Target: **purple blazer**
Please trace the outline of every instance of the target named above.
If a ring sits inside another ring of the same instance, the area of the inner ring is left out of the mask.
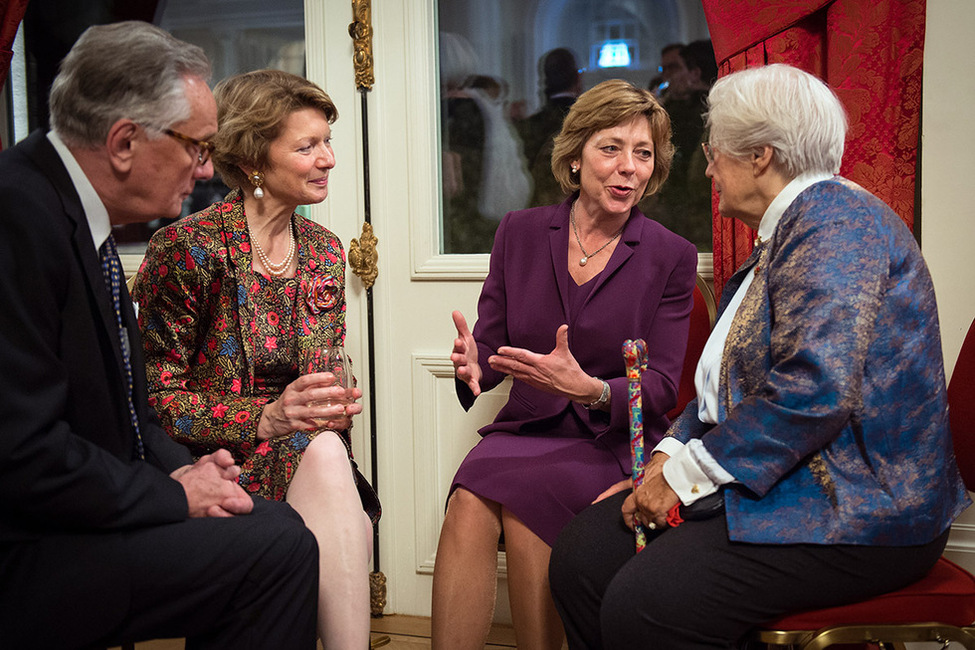
[[[487,365],[487,358],[505,344],[548,354],[554,347],[557,327],[567,322],[569,347],[583,370],[610,383],[612,394],[611,412],[590,411],[564,397],[552,395],[515,379],[507,402],[491,424],[478,431],[482,436],[493,432],[536,433],[545,431],[545,420],[559,421],[567,437],[594,437],[612,451],[626,474],[631,470],[628,428],[627,381],[622,349],[625,339],[644,338],[648,348],[648,368],[643,376],[642,387],[645,441],[650,448],[661,438],[670,423],[664,414],[676,404],[696,277],[697,251],[693,245],[633,208],[619,242],[574,321],[568,319],[568,285],[567,250],[570,233],[569,210],[575,194],[560,204],[508,213],[496,231],[488,274],[478,302],[478,319],[473,331],[482,371],[481,389],[487,391],[498,385],[506,376]],[[458,397],[466,410],[475,400],[465,383],[457,382]],[[573,409],[579,418],[563,418],[567,409]]]

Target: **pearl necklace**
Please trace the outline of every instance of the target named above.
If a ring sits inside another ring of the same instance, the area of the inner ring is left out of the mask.
[[[574,215],[575,212],[576,202],[573,202],[570,212],[570,219],[577,243],[583,254],[579,261],[579,266],[585,266],[590,259],[616,240],[621,235],[624,226],[620,228],[612,238],[601,246],[591,254],[586,252],[583,246],[578,232]]]
[[[289,222],[289,229],[290,241],[289,252],[282,262],[276,264],[272,263],[265,252],[248,224],[248,230],[251,242],[261,263],[272,277],[279,277],[285,274],[290,267],[294,257],[296,248],[296,243],[293,228]]]

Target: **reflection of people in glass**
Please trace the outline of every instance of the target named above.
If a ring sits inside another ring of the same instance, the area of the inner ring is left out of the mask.
[[[731,648],[752,626],[785,613],[855,602],[902,587],[923,577],[942,554],[952,520],[970,503],[954,462],[946,407],[946,390],[934,287],[915,239],[893,211],[862,188],[838,176],[847,126],[842,104],[821,80],[790,66],[776,65],[737,72],[717,82],[709,95],[709,174],[719,194],[719,211],[757,230],[761,241],[724,289],[720,315],[697,368],[697,398],[691,402],[654,451],[643,484],[632,493],[621,493],[584,511],[563,531],[552,553],[552,587],[573,648]],[[635,517],[647,527],[648,545],[637,555],[631,527]],[[680,504],[700,512],[682,523],[667,513]],[[701,509],[711,499],[718,507]]]
[[[554,145],[554,139],[561,129],[562,123],[570,108],[582,90],[581,76],[575,55],[568,48],[556,48],[543,55],[540,65],[544,87],[545,102],[539,111],[516,124],[524,146],[524,154],[534,182],[534,190],[529,204],[533,206],[546,205],[559,202],[565,198],[565,193],[551,172],[551,156]]]
[[[378,519],[378,502],[351,460],[351,416],[361,412],[360,390],[335,387],[331,373],[298,374],[302,350],[329,343],[342,344],[345,334],[345,257],[340,241],[332,232],[294,213],[297,206],[322,202],[328,194],[329,171],[336,163],[329,140],[337,111],[327,94],[309,81],[282,71],[264,70],[225,79],[216,87],[219,127],[213,164],[233,191],[223,200],[154,234],[134,289],[144,341],[150,397],[168,433],[200,456],[219,446],[228,447],[241,467],[240,484],[248,493],[291,503],[317,537],[320,555],[319,634],[326,647],[363,648],[369,644],[369,562],[372,528],[364,509]],[[312,405],[333,398],[334,406]]]
[[[717,74],[717,68],[710,40],[700,40],[678,48],[667,50],[664,58],[665,68],[671,71],[671,83],[664,92],[663,104],[671,118],[675,152],[670,177],[661,192],[640,204],[641,210],[670,229],[692,241],[702,250],[711,251],[712,214],[711,205],[711,186],[703,172],[705,164],[700,146],[704,132],[703,115],[707,93]],[[680,62],[670,61],[675,56]]]
[[[658,74],[652,78],[648,83],[648,89],[658,100],[662,98],[663,93],[666,89],[665,81],[663,76]]]
[[[506,212],[525,207],[530,197],[531,183],[521,152],[521,145],[507,117],[504,103],[507,83],[479,72],[476,54],[470,44],[460,35],[442,31],[440,38],[442,96],[443,152],[442,164],[444,253],[485,253],[489,251],[500,219]]]
[[[680,51],[684,47],[684,43],[672,43],[663,47],[661,51],[661,64],[659,70],[662,81],[658,88],[659,95],[664,102],[670,97],[682,97],[686,95],[686,81],[687,69],[683,59],[680,55]]]
[[[549,594],[547,570],[550,547],[559,531],[580,510],[630,475],[626,377],[621,345],[628,339],[641,338],[648,342],[650,362],[642,384],[645,431],[650,440],[658,440],[669,424],[664,414],[675,405],[695,281],[696,251],[692,245],[641,214],[635,205],[642,196],[657,190],[667,177],[671,156],[668,116],[649,92],[618,79],[601,83],[579,97],[566,117],[552,156],[552,170],[570,196],[560,204],[509,213],[498,228],[473,334],[460,311],[452,314],[458,333],[452,355],[459,399],[465,408],[509,375],[513,378],[508,401],[493,423],[480,430],[483,438],[464,460],[454,479],[438,548],[433,589],[433,648],[482,648],[490,626],[495,598],[497,543],[503,529],[507,557],[509,594],[519,648],[560,648],[563,634]]]

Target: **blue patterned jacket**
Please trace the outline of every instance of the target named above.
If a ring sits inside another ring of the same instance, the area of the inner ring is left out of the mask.
[[[718,425],[706,425],[697,418],[697,400],[693,400],[667,433],[682,442],[700,437],[706,449],[739,482],[724,491],[730,539],[756,543],[834,543],[911,546],[933,540],[970,502],[955,465],[948,422],[943,359],[934,291],[928,270],[913,236],[896,214],[876,197],[844,178],[836,178],[807,187],[785,211],[770,241],[759,246],[723,289],[721,312],[753,265],[757,272],[732,323],[721,363]]]

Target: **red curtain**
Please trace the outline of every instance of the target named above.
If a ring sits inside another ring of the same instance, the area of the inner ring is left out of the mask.
[[[12,56],[12,45],[28,4],[28,0],[0,0],[0,86],[1,88],[7,77]]]
[[[915,179],[920,118],[922,69],[926,0],[702,0],[721,76],[746,68],[771,63],[788,63],[823,78],[837,93],[847,111],[850,123],[841,173],[887,202],[913,230],[915,205]],[[719,293],[725,282],[751,251],[754,232],[736,220],[720,218],[715,208],[713,225],[715,287]]]
[[[0,88],[2,88],[7,78],[10,64],[13,55],[12,45],[17,33],[18,28],[22,20],[29,0],[0,0]]]

